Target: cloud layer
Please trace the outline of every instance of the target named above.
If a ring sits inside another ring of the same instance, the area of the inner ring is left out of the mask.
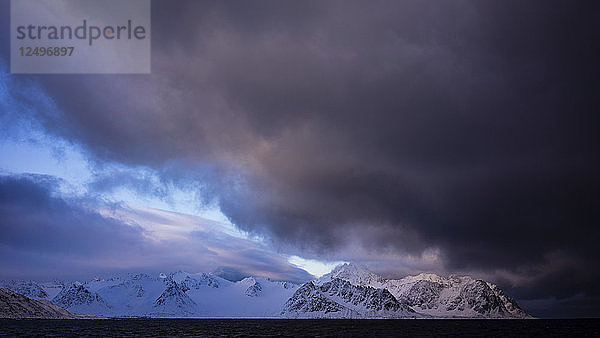
[[[198,217],[145,208],[104,205],[95,200],[78,198],[77,199],[61,197],[56,179],[46,176],[25,175],[21,176],[0,176],[0,261],[2,268],[0,278],[33,278],[38,279],[61,278],[89,278],[93,274],[146,271],[150,272],[182,270],[194,272],[214,270],[222,266],[251,275],[267,276],[282,280],[305,281],[312,278],[308,273],[289,264],[284,257],[273,253],[259,243],[227,234],[219,224]]]

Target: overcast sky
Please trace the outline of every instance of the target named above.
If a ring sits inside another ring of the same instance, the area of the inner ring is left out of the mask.
[[[87,275],[95,271],[158,270],[175,267],[197,270],[226,266],[283,279],[306,280],[311,276],[292,263],[304,259],[325,263],[356,261],[389,278],[415,273],[468,274],[496,282],[535,316],[599,316],[599,193],[600,22],[598,1],[152,1],[152,75],[9,75],[9,0],[0,0],[0,261],[4,278]]]

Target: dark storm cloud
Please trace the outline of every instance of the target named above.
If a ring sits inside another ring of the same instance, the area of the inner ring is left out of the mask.
[[[355,235],[368,250],[394,250],[399,253],[417,255],[430,248],[438,248],[447,270],[505,271],[526,279],[544,293],[521,293],[521,297],[567,297],[580,293],[595,294],[598,290],[587,281],[600,277],[593,267],[600,257],[594,238],[599,238],[598,221],[598,84],[598,4],[594,2],[538,1],[367,1],[270,2],[234,3],[186,1],[153,1],[153,74],[149,76],[58,76],[38,78],[65,114],[42,122],[53,133],[82,144],[97,158],[153,168],[177,185],[197,179],[235,225],[251,232],[269,235],[286,250],[302,249],[305,255],[342,252]],[[559,279],[542,288],[550,275]]]
[[[37,269],[46,273],[60,269],[62,264],[67,264],[74,270],[83,270],[89,273],[85,265],[99,267],[98,257],[116,260],[122,255],[126,256],[144,249],[145,243],[140,240],[142,232],[140,228],[126,226],[116,221],[104,218],[97,213],[87,209],[81,202],[70,202],[55,195],[58,182],[51,177],[37,176],[23,176],[19,177],[4,176],[0,178],[0,241],[2,248],[3,275],[13,275],[33,273]]]

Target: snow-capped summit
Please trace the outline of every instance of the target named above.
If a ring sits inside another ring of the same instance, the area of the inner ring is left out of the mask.
[[[166,284],[166,288],[156,300],[153,305],[156,314],[163,316],[180,316],[184,317],[188,315],[196,312],[196,303],[185,293],[190,289],[185,286],[186,285],[180,284],[173,280],[167,280]]]
[[[237,282],[236,283],[240,285],[247,285],[249,286],[254,284],[258,282],[257,281],[255,277],[247,277]]]
[[[324,275],[317,280],[316,284],[320,285],[336,278],[347,281],[354,285],[361,286],[369,286],[375,288],[385,288],[385,279],[371,272],[364,267],[354,263],[344,263],[336,267],[329,273]]]
[[[104,313],[111,307],[98,293],[91,291],[82,283],[76,282],[67,286],[57,295],[52,300],[53,303],[66,309],[73,313],[86,313],[99,314]]]
[[[352,263],[347,263],[338,266],[315,282],[316,287],[337,279],[344,280],[355,286],[387,290],[392,295],[402,304],[406,305],[416,312],[425,316],[445,318],[446,317],[471,318],[525,318],[529,317],[517,304],[514,300],[505,295],[496,285],[467,276],[453,276],[445,277],[430,273],[424,273],[414,276],[408,276],[398,280],[387,280],[359,265]]]
[[[415,276],[410,276],[397,280],[387,280],[386,287],[396,298],[407,302],[417,312],[437,317],[486,318],[525,318],[529,317],[512,299],[507,296],[494,284],[467,276],[454,276],[444,277],[433,274],[422,274]]]
[[[198,289],[202,287],[208,287],[219,288],[223,284],[229,284],[230,282],[220,277],[205,273],[188,273],[180,270],[180,271],[166,275],[165,280],[171,280],[184,285],[189,289]]]
[[[246,288],[244,292],[245,295],[251,297],[256,297],[260,296],[263,290],[262,289],[262,285],[253,277],[247,277],[236,283],[237,284]]]

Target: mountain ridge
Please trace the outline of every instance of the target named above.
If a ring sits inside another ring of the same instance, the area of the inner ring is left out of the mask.
[[[533,318],[523,311],[513,299],[509,297],[495,284],[468,276],[459,276],[453,275],[446,277],[431,273],[423,273],[413,276],[409,276],[399,279],[385,279],[373,273],[365,268],[352,263],[345,263],[335,268],[332,272],[321,277],[319,281],[325,281],[333,277],[345,279],[356,285],[378,287],[386,289],[400,301],[407,302],[417,313],[437,318]]]
[[[74,313],[93,313],[111,317],[155,317],[296,318],[531,318],[519,305],[494,284],[466,276],[453,276],[445,277],[427,273],[396,279],[386,279],[359,265],[350,263],[339,265],[326,275],[303,284],[272,280],[264,277],[249,277],[233,282],[210,273],[189,273],[181,271],[156,276],[145,274],[127,274],[104,279],[97,278],[83,283],[50,283],[40,284],[29,281],[0,282],[0,285],[50,300]]]

